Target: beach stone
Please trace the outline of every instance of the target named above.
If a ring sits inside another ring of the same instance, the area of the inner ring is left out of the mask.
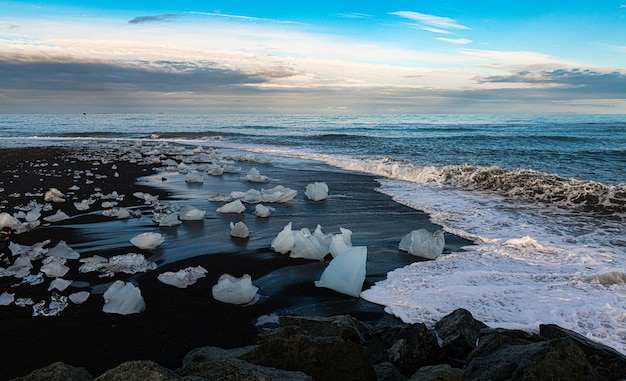
[[[465,380],[537,380],[570,381],[583,380],[590,381],[603,379],[590,364],[584,353],[571,338],[559,338],[546,340],[538,336],[516,330],[490,329],[483,331],[478,347],[469,354],[467,365],[463,368]]]
[[[376,374],[376,381],[402,381],[406,380],[406,377],[400,373],[398,369],[390,362],[383,362],[385,363],[375,364],[374,366]]]
[[[349,340],[356,343],[364,344],[368,335],[372,328],[365,323],[358,320],[349,315],[335,315],[337,316],[322,317],[286,316],[280,317],[280,325],[284,327],[291,326],[296,326],[301,328],[308,332],[308,334],[316,336],[333,337],[338,337],[345,340]]]
[[[85,369],[71,366],[62,362],[56,362],[44,368],[38,369],[25,376],[13,379],[13,381],[91,381],[95,378]]]
[[[422,323],[414,324],[401,324],[379,328],[372,333],[366,345],[368,349],[373,362],[376,364],[387,362],[391,362],[405,377],[409,377],[415,373],[419,368],[428,365],[439,364],[445,360],[445,356],[442,350],[438,345],[436,336]]]
[[[550,339],[561,338],[566,337],[574,341],[579,348],[585,353],[587,359],[601,376],[609,380],[613,380],[626,379],[626,357],[614,349],[600,343],[591,340],[577,333],[553,324],[540,325],[540,336]]]
[[[298,326],[280,327],[271,332],[258,336],[259,346],[240,358],[259,365],[288,370],[295,370],[303,372],[311,376],[317,381],[354,380],[368,381],[377,379],[373,364],[365,347],[352,341],[336,337],[314,336]]]
[[[129,361],[107,371],[95,379],[97,381],[144,381],[148,380],[157,381],[179,381],[184,379],[174,372],[152,361],[141,360],[139,361]]]
[[[438,364],[440,365],[426,366],[421,368],[412,376],[407,381],[463,381],[463,370],[456,368],[454,368],[447,364]]]
[[[196,348],[187,353],[184,357],[182,363],[183,365],[181,369],[199,364],[226,360],[239,357],[253,350],[257,346],[253,345],[244,347],[231,349],[225,349],[218,347],[209,346]]]
[[[440,344],[446,354],[455,359],[465,359],[470,352],[476,347],[481,330],[489,326],[475,319],[469,311],[465,309],[458,309],[445,316],[436,323],[434,328],[441,342]]]
[[[243,360],[232,358],[217,361],[204,363],[198,363],[179,370],[179,374],[183,376],[185,380],[213,380],[236,381],[313,381],[313,378],[302,372],[296,371],[289,371],[253,364]]]

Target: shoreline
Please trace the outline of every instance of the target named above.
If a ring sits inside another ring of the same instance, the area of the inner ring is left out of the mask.
[[[126,196],[121,203],[142,212],[142,217],[123,221],[111,220],[98,213],[96,208],[85,213],[75,212],[71,219],[16,235],[13,242],[28,246],[51,238],[51,246],[63,239],[84,258],[96,254],[108,257],[137,250],[127,240],[141,231],[161,231],[167,239],[159,250],[142,252],[158,264],[157,270],[131,276],[119,275],[105,281],[92,274],[79,274],[74,267],[65,278],[86,281],[92,285],[117,279],[132,280],[139,284],[148,309],[142,313],[124,316],[102,313],[102,296],[94,293],[83,305],[71,305],[57,317],[32,317],[30,307],[0,306],[0,323],[10,329],[3,341],[0,379],[11,379],[59,360],[85,369],[97,375],[127,360],[152,360],[170,368],[178,367],[183,356],[193,348],[209,345],[231,348],[250,344],[260,329],[253,324],[259,317],[273,314],[323,316],[347,314],[366,321],[397,320],[385,313],[383,307],[312,285],[329,262],[294,259],[273,252],[269,247],[272,238],[290,221],[296,230],[305,227],[312,229],[319,223],[325,233],[335,233],[340,226],[353,230],[352,244],[368,246],[368,268],[364,289],[384,277],[392,269],[414,262],[417,258],[398,252],[397,245],[401,237],[409,231],[421,227],[437,228],[429,222],[426,214],[396,203],[374,190],[377,184],[373,176],[342,172],[314,162],[302,168],[242,161],[236,163],[243,168],[239,174],[205,177],[204,185],[186,184],[178,172],[153,172],[161,163],[139,165],[123,160],[113,160],[104,165],[88,159],[95,153],[110,150],[106,155],[121,155],[114,148],[102,147],[62,156],[77,147],[2,148],[4,173],[10,176],[0,186],[1,212],[13,212],[13,206],[23,205],[38,196],[24,196],[26,192],[42,193],[52,186],[65,191],[75,182],[82,184],[73,196],[79,201],[98,188],[105,194],[115,191]],[[279,184],[298,190],[298,196],[290,203],[276,206],[277,211],[267,219],[256,218],[249,211],[239,216],[217,214],[214,209],[221,204],[206,201],[210,194],[275,186]],[[208,212],[205,220],[170,228],[157,228],[150,218],[150,210],[131,196],[136,191],[158,194],[160,200],[200,206]],[[238,276],[249,273],[263,298],[259,303],[245,307],[224,304],[211,298],[211,288],[223,272]],[[208,270],[207,276],[185,290],[160,283],[156,278],[159,273],[200,265]],[[12,287],[15,278],[0,277],[0,287],[23,296],[32,294],[34,299],[46,297],[49,278],[41,285]],[[304,186],[315,181],[326,181],[330,188],[330,198],[322,202],[313,202],[304,198]],[[228,223],[240,219],[250,226],[251,236],[246,242],[229,237]],[[240,179],[253,166],[273,180],[268,184],[250,184]],[[457,250],[469,242],[446,233],[446,251]],[[86,187],[84,174],[78,179],[72,179],[77,170],[93,172],[93,183]],[[63,208],[71,215],[67,201]],[[180,194],[171,189],[182,189]],[[17,193],[22,196],[6,196]]]

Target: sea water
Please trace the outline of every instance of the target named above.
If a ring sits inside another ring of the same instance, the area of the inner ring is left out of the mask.
[[[346,170],[374,174],[380,179],[379,191],[391,196],[395,201],[426,212],[447,231],[471,239],[475,244],[432,261],[414,263],[389,273],[387,279],[362,292],[362,298],[386,306],[386,311],[408,322],[423,322],[430,325],[457,308],[467,308],[476,318],[493,327],[517,328],[535,332],[540,324],[554,323],[626,352],[626,115],[231,115],[1,115],[0,120],[0,145],[43,144],[50,140],[103,139],[166,139],[196,145],[231,147],[280,156],[285,160],[315,159]]]

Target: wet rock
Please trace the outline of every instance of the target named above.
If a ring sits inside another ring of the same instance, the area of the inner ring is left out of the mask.
[[[36,370],[24,377],[15,378],[14,381],[91,381],[95,379],[88,371],[83,368],[79,368],[60,362],[56,362],[44,368]]]
[[[474,318],[469,311],[462,309],[458,309],[445,316],[435,324],[435,330],[440,340],[441,346],[447,355],[455,359],[463,359],[476,347],[481,330],[489,327]]]
[[[408,381],[463,381],[463,370],[456,368],[454,368],[447,364],[438,364],[440,365],[427,366],[420,368]]]
[[[94,380],[99,381],[144,381],[148,380],[161,381],[180,381],[184,379],[174,372],[151,361],[129,361],[122,364],[115,368],[109,370]]]

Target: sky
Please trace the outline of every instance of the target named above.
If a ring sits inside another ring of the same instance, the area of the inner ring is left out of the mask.
[[[144,1],[0,1],[0,113],[405,113],[626,113],[626,0],[566,1],[421,0],[405,1],[235,1],[162,0]]]

